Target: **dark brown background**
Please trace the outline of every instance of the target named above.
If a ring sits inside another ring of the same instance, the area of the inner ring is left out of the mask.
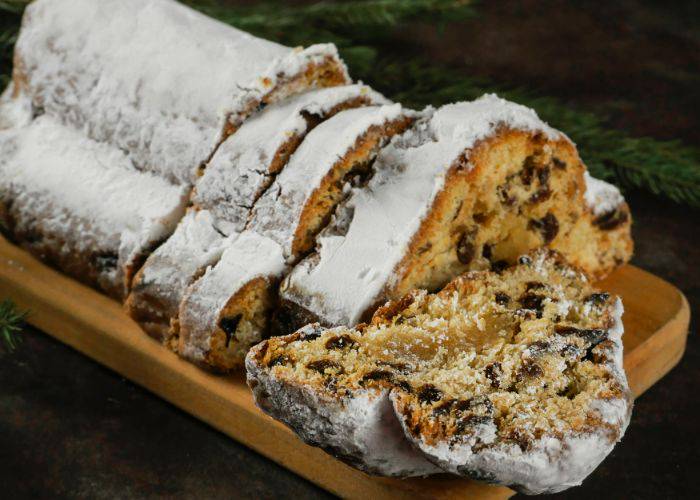
[[[260,456],[29,326],[24,332],[24,341],[15,353],[0,352],[0,497],[148,497],[152,496],[217,498],[230,497],[326,497],[327,493]],[[510,1],[485,3],[478,7],[479,19],[448,28],[441,36],[429,27],[415,26],[397,31],[396,39],[440,62],[456,66],[467,73],[531,89],[560,98],[578,107],[610,114],[612,125],[636,134],[664,138],[678,138],[697,147],[700,137],[700,2],[640,2],[577,2],[576,6],[563,2]],[[663,498],[700,497],[698,470],[700,463],[699,401],[700,346],[693,318],[686,355],[678,367],[637,401],[632,422],[622,443],[580,488],[572,489],[558,496],[572,498],[608,497]],[[676,284],[687,295],[697,319],[700,292],[699,250],[700,212],[667,202],[641,192],[627,192],[635,219],[634,231],[637,247],[634,263]]]

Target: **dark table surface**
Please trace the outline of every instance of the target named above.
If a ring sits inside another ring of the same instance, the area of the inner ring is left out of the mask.
[[[130,498],[151,496],[216,498],[233,497],[324,497],[328,494],[35,329],[26,326],[21,344],[15,352],[0,351],[0,496],[7,498],[42,497]],[[583,3],[575,7],[563,2],[511,1],[479,6],[479,19],[448,29],[440,35],[419,25],[403,33],[421,33],[419,43],[413,38],[412,46],[468,73],[538,90],[578,106],[611,114],[611,124],[636,134],[662,138],[676,138],[696,146],[700,137],[700,9],[692,1],[664,7],[648,2]],[[600,467],[580,486],[558,496],[573,498],[700,498],[700,481],[692,477],[700,464],[700,441],[697,386],[700,381],[700,342],[696,331],[700,300],[700,238],[700,212],[639,192],[627,192],[635,219],[636,254],[633,263],[674,283],[686,294],[693,312],[686,354],[678,366],[637,400],[632,421],[624,439]]]

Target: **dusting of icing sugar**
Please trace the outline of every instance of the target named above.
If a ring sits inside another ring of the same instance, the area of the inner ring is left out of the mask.
[[[278,242],[282,246],[286,258],[291,261],[298,257],[293,254],[294,235],[304,207],[323,179],[342,158],[356,145],[356,141],[373,126],[381,126],[400,117],[404,111],[398,103],[393,105],[373,106],[347,110],[338,113],[312,130],[289,160],[289,163],[255,205],[247,227]]]
[[[158,297],[162,312],[173,318],[177,314],[178,308],[187,287],[203,269],[216,263],[225,249],[238,236],[238,232],[225,236],[215,229],[213,215],[207,210],[189,210],[179,223],[173,234],[150,255],[142,267],[138,277],[138,286],[133,293]]]
[[[86,245],[96,245],[99,249],[118,253],[120,267],[127,266],[146,249],[169,234],[183,215],[187,197],[187,188],[175,186],[152,174],[135,171],[128,158],[116,148],[87,139],[81,133],[63,126],[45,114],[26,127],[0,131],[0,183],[2,187],[0,197],[12,202],[13,209],[20,212],[19,219],[34,220],[40,216],[43,231],[65,241],[68,246],[81,249]]]
[[[355,324],[376,300],[392,278],[394,270],[431,207],[436,195],[442,190],[448,171],[463,152],[497,131],[501,126],[543,134],[554,140],[563,136],[538,119],[534,111],[491,95],[486,95],[475,101],[447,105],[435,110],[429,108],[414,127],[394,140],[380,152],[375,163],[375,174],[365,188],[355,190],[337,212],[335,222],[317,238],[317,254],[301,262],[292,272],[282,285],[282,296],[308,309],[330,324]]]
[[[255,202],[272,181],[275,173],[270,170],[278,150],[294,138],[301,140],[312,126],[305,116],[312,115],[323,120],[335,107],[361,98],[365,104],[382,104],[388,102],[384,97],[363,84],[355,84],[308,91],[268,106],[261,112],[251,117],[232,135],[223,142],[209,163],[203,175],[196,183],[192,201],[199,207],[209,209],[216,217],[218,229],[226,233],[244,230],[250,210]]]
[[[326,448],[336,456],[369,473],[398,477],[421,476],[443,472],[415,450],[405,438],[394,413],[387,389],[358,391],[351,399],[341,400],[314,391],[302,385],[293,385],[258,366],[255,358],[260,345],[250,351],[246,359],[247,379],[259,408],[289,426],[307,443]]]
[[[83,129],[94,139],[110,143],[126,151],[137,167],[156,172],[174,182],[190,183],[194,180],[197,168],[213,152],[228,118],[240,123],[250,106],[274,88],[277,82],[298,73],[311,63],[319,63],[326,58],[338,59],[333,45],[317,45],[304,50],[295,50],[255,37],[214,20],[172,0],[38,0],[28,6],[16,48],[28,91],[35,105],[66,122]]]
[[[259,277],[271,278],[278,277],[287,269],[281,248],[275,241],[251,231],[244,231],[232,242],[227,246],[216,265],[208,267],[204,275],[187,288],[179,310],[180,332],[180,355],[192,360],[201,361],[209,351],[212,333],[217,329],[218,315],[236,291],[249,282]]]
[[[596,216],[605,214],[613,211],[624,202],[624,198],[617,187],[604,181],[593,177],[586,171],[584,175],[586,187],[585,199],[588,206]]]
[[[32,118],[32,106],[31,101],[26,94],[17,90],[14,82],[10,82],[0,97],[0,130],[16,127],[22,127],[28,125]]]

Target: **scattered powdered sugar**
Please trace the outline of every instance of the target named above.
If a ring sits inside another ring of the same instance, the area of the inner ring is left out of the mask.
[[[237,233],[225,236],[216,230],[211,212],[205,210],[190,210],[181,220],[173,234],[148,257],[141,270],[134,286],[135,298],[145,296],[158,297],[159,309],[158,313],[166,315],[168,319],[177,315],[178,308],[186,288],[202,270],[218,261],[225,248],[237,237]],[[145,305],[150,302],[145,300]]]
[[[285,257],[292,262],[297,256],[293,255],[293,248],[295,232],[306,204],[318,188],[322,180],[332,171],[335,164],[342,159],[356,144],[357,140],[373,126],[381,126],[400,117],[403,112],[400,104],[373,106],[342,111],[313,129],[292,156],[288,164],[256,204],[247,227],[278,242],[283,248]]]
[[[345,204],[338,208],[335,222],[317,239],[317,254],[301,262],[283,283],[282,294],[286,299],[299,303],[330,324],[355,324],[390,284],[395,268],[404,256],[409,244],[431,209],[433,201],[443,187],[447,173],[463,152],[497,131],[502,126],[544,134],[549,138],[558,139],[562,135],[538,119],[534,111],[491,95],[486,95],[475,101],[447,105],[436,110],[428,109],[414,127],[394,140],[380,152],[374,165],[375,173],[365,188],[354,190]]]
[[[209,267],[203,276],[190,285],[180,306],[179,316],[180,326],[180,355],[195,361],[202,361],[209,351],[212,334],[216,329],[220,313],[234,294],[246,284],[259,277],[270,278],[279,277],[286,269],[281,247],[275,241],[251,231],[244,231],[227,247],[216,265]]]
[[[261,112],[252,116],[232,135],[223,142],[209,163],[203,175],[196,184],[192,201],[200,208],[210,209],[217,220],[217,227],[225,233],[244,230],[251,207],[273,180],[276,173],[272,171],[279,150],[292,141],[301,140],[312,126],[307,117],[311,115],[317,119],[323,120],[336,107],[357,100],[366,105],[387,103],[385,98],[365,85],[356,84],[308,91],[268,106]]]
[[[33,112],[31,101],[28,96],[17,88],[14,82],[10,82],[0,97],[0,130],[16,127],[22,127],[28,125],[31,121]]]
[[[28,6],[16,48],[28,92],[36,106],[87,132],[91,138],[110,143],[126,151],[137,167],[156,172],[174,182],[192,183],[198,166],[213,152],[228,119],[237,125],[256,103],[280,82],[301,72],[311,63],[320,63],[328,57],[337,61],[336,49],[331,45],[318,45],[302,51],[257,38],[214,20],[172,0],[37,0]]]
[[[118,253],[120,268],[130,265],[137,256],[170,233],[184,213],[187,192],[185,188],[175,186],[152,174],[135,171],[127,157],[116,148],[87,139],[79,132],[69,129],[45,114],[26,127],[0,131],[0,183],[2,187],[0,197],[21,214],[18,224],[39,219],[45,236],[65,241],[66,247],[84,250],[87,244],[94,244],[97,250]]]
[[[588,206],[596,216],[605,214],[613,211],[624,202],[624,198],[617,187],[604,181],[593,177],[586,171],[584,175],[586,186],[585,198]]]

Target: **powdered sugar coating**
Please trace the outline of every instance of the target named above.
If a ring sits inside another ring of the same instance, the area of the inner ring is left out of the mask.
[[[231,297],[245,284],[258,277],[271,278],[281,275],[286,269],[281,247],[274,241],[251,231],[244,231],[228,246],[215,266],[208,268],[204,275],[189,287],[180,306],[179,317],[181,334],[179,351],[182,356],[197,362],[202,362],[210,349],[211,335],[216,329],[220,311],[225,307]]]
[[[617,430],[616,439],[611,439],[609,432],[602,428],[579,434],[566,433],[560,439],[547,434],[534,442],[530,449],[524,450],[514,443],[496,443],[496,428],[493,422],[482,426],[481,432],[469,436],[460,442],[428,444],[422,439],[416,439],[408,429],[405,421],[400,419],[406,435],[429,458],[445,471],[482,478],[490,482],[507,485],[528,494],[554,493],[579,484],[601,463],[624,433],[630,421],[632,401],[623,399],[600,399],[591,403],[591,408],[595,410],[602,421]],[[622,303],[618,297],[614,309],[614,322],[607,335],[611,345],[607,348],[607,367],[623,388],[624,392],[629,394],[629,389],[622,365],[622,342],[623,326],[621,318],[623,311]],[[472,448],[479,442],[491,446],[483,447]]]
[[[255,205],[248,228],[268,237],[279,243],[283,247],[285,258],[295,260],[293,249],[295,232],[300,220],[300,216],[306,204],[325,176],[331,171],[334,164],[341,159],[356,145],[356,141],[373,126],[382,126],[402,116],[402,107],[398,104],[360,108],[343,111],[324,122],[309,133],[275,181]]]
[[[380,152],[375,163],[375,174],[365,188],[355,190],[338,210],[335,222],[318,236],[316,253],[296,266],[281,287],[281,296],[306,308],[328,324],[355,325],[367,309],[373,305],[392,278],[394,270],[405,254],[409,244],[431,209],[434,199],[443,188],[446,175],[461,155],[479,141],[496,133],[499,127],[542,133],[550,139],[560,139],[562,135],[538,119],[534,111],[489,94],[475,101],[446,105],[436,111],[428,109],[424,118],[408,131],[395,139]]]
[[[199,207],[209,209],[216,219],[218,228],[227,234],[244,229],[250,211],[254,203],[274,179],[273,163],[279,150],[291,140],[303,138],[312,125],[306,116],[314,116],[322,120],[337,107],[355,100],[361,100],[365,104],[379,104],[387,102],[385,98],[365,85],[357,84],[314,90],[294,96],[266,107],[263,111],[251,117],[231,136],[223,142],[209,163],[203,175],[196,183],[192,201]]]
[[[18,224],[28,221],[39,222],[44,236],[66,241],[61,251],[100,252],[118,254],[117,273],[104,278],[111,283],[122,283],[124,269],[151,246],[169,234],[183,214],[187,196],[186,188],[174,186],[152,174],[135,171],[128,158],[116,148],[87,139],[80,133],[64,126],[47,116],[42,116],[26,127],[1,131],[0,177],[2,201],[11,203]]]
[[[3,92],[0,96],[0,130],[16,127],[22,127],[28,125],[31,121],[33,112],[31,102],[28,96],[17,87],[14,82],[10,82]]]
[[[586,171],[584,175],[586,186],[585,199],[589,207],[595,216],[602,215],[613,211],[619,206],[625,202],[624,198],[617,187],[602,180],[593,177]]]
[[[172,235],[150,255],[142,267],[135,281],[132,300],[139,301],[140,296],[146,295],[158,298],[158,306],[152,313],[163,318],[166,323],[177,315],[178,307],[183,297],[186,288],[200,271],[216,263],[225,249],[239,235],[235,232],[227,237],[215,229],[213,214],[206,210],[190,210],[181,220]],[[142,308],[148,301],[137,305]]]
[[[174,182],[192,183],[197,167],[207,159],[219,141],[227,120],[237,126],[253,107],[280,82],[300,73],[312,63],[322,63],[327,57],[337,61],[336,49],[331,45],[317,45],[304,50],[296,50],[254,37],[203,15],[172,0],[38,0],[28,6],[16,48],[22,80],[35,105],[77,127],[84,129],[91,138],[110,143],[124,150],[137,167],[156,172]]]
[[[255,346],[246,357],[247,379],[257,406],[265,412],[289,426],[307,443],[322,447],[337,457],[366,472],[379,475],[404,477],[423,476],[443,471],[428,461],[407,442],[391,405],[389,390],[366,390],[345,401],[326,396],[300,384],[291,384],[287,381],[277,378],[273,372],[259,367],[255,359],[261,346]]]

